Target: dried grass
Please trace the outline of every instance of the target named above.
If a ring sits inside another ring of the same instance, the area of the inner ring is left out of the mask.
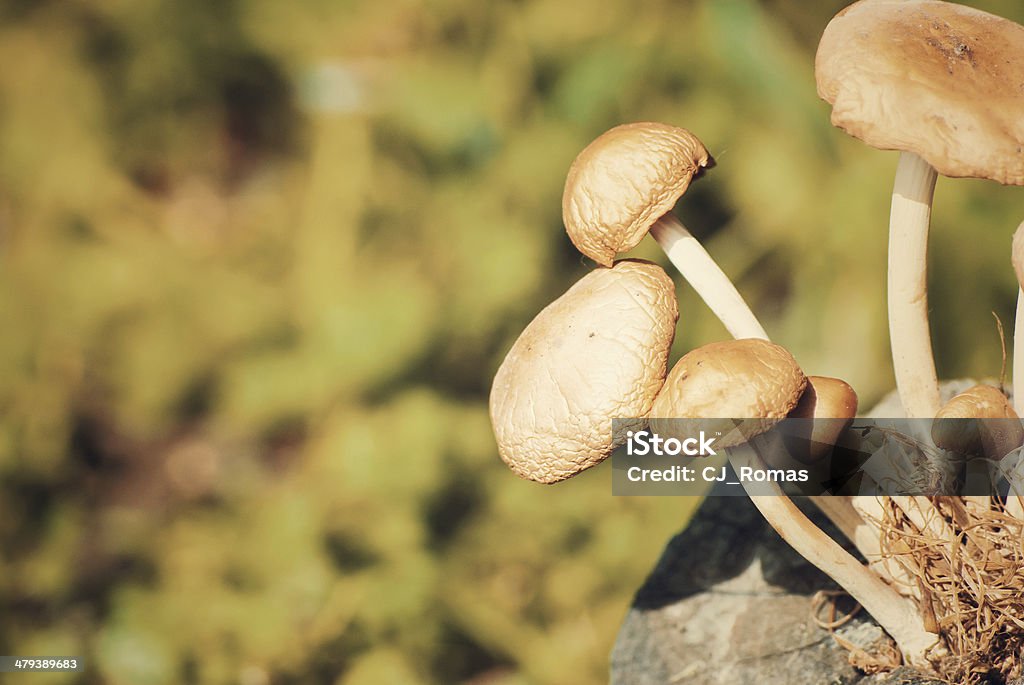
[[[936,668],[943,679],[968,685],[1006,681],[1022,676],[1021,652],[1024,647],[1024,595],[1021,590],[1024,571],[1024,522],[1005,513],[1002,502],[994,498],[989,511],[967,506],[959,497],[930,497],[929,501],[947,525],[942,527],[950,537],[944,539],[927,530],[921,530],[892,498],[882,498],[882,520],[877,523],[881,532],[881,548],[884,555],[898,563],[917,583],[920,590],[922,615],[933,621],[948,650],[948,655],[937,658]]]

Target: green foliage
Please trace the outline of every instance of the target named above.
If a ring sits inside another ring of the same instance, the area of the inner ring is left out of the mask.
[[[774,336],[793,350],[809,372],[843,376],[870,402],[891,387],[884,310],[885,226],[894,155],[870,150],[828,125],[828,108],[815,97],[812,66],[816,36],[840,3],[737,0],[570,2],[240,0],[230,3],[87,0],[75,3],[7,3],[0,12],[0,363],[0,653],[85,654],[87,674],[38,676],[46,683],[339,683],[604,683],[607,655],[631,594],[695,502],[611,498],[605,468],[549,489],[517,480],[498,460],[485,408],[490,381],[501,357],[531,317],[591,267],[570,246],[561,227],[560,193],[570,161],[589,140],[622,120],[656,119],[688,127],[704,139],[719,164],[692,188],[677,210],[731,274]],[[1019,193],[990,183],[941,180],[937,194],[931,279],[936,345],[942,376],[995,375],[1000,362],[990,309],[1011,322],[1015,284],[1008,258],[1009,237],[1019,221]],[[689,289],[679,285],[682,315],[675,353],[725,335]],[[635,255],[663,259],[646,241]]]

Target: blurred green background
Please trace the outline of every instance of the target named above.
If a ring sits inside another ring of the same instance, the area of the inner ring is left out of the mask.
[[[884,306],[885,234],[895,154],[871,150],[833,128],[813,86],[816,37],[842,2],[727,0],[661,1],[281,0],[6,0],[0,8],[0,654],[84,654],[85,675],[8,676],[8,682],[156,684],[604,683],[609,650],[634,590],[696,504],[685,500],[612,498],[605,467],[553,488],[519,481],[497,459],[485,407],[490,381],[505,351],[530,319],[593,265],[574,251],[561,226],[560,197],[566,169],[584,144],[617,122],[650,119],[686,126],[702,137],[719,164],[683,198],[677,211],[730,273],[774,337],[792,350],[808,372],[841,376],[856,386],[865,407],[892,387]],[[983,182],[939,179],[934,220],[931,297],[940,376],[996,376],[1001,350],[991,310],[1011,329],[1015,285],[1008,254],[1011,233],[1024,215],[1021,191]],[[674,356],[726,333],[681,283],[681,318]],[[1024,22],[1024,7],[1008,2],[974,3]],[[633,255],[665,262],[649,239]]]

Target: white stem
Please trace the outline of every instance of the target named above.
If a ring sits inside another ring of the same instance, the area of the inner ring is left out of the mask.
[[[1010,488],[1008,492],[1005,510],[1009,515],[1017,519],[1024,519],[1024,485],[1018,481],[1010,481]]]
[[[1015,452],[1004,456],[995,468],[1000,472],[997,477],[1006,479],[1009,487],[1006,499],[1005,511],[1011,516],[1018,519],[1024,519],[1024,479],[1018,467],[1021,459],[1021,450],[1015,450]]]
[[[768,336],[763,328],[733,284],[696,238],[687,230],[675,216],[670,213],[660,218],[650,229],[650,233],[660,245],[672,263],[719,319],[734,338],[757,338],[767,340]]]
[[[865,526],[865,522],[851,504],[850,499],[846,497],[826,495],[812,495],[808,498],[824,513],[848,540],[855,543],[860,530]],[[872,545],[869,550],[876,555],[881,551],[875,549],[876,545]],[[861,552],[867,557],[869,552],[857,545]]]
[[[673,264],[701,297],[734,338],[756,338],[769,340],[767,333],[731,281],[700,243],[676,217],[670,213],[660,218],[649,231],[663,249]],[[838,510],[834,507],[821,506],[830,497],[813,498],[818,507],[845,533],[851,521],[836,517]],[[850,510],[849,514],[857,518],[857,513]],[[868,550],[861,549],[861,553],[872,552]]]
[[[849,497],[833,495],[817,495],[809,498],[840,530],[864,557],[870,569],[886,581],[904,596],[919,599],[918,588],[904,570],[882,553],[880,541],[880,523],[883,519],[880,503],[873,497]]]
[[[1012,369],[1013,399],[1014,408],[1018,416],[1024,416],[1024,222],[1016,230],[1013,238],[1011,259],[1019,283],[1014,330]],[[1006,512],[1018,519],[1024,518],[1024,494],[1017,488],[1020,484],[1011,479],[1011,491],[1007,494]]]
[[[927,290],[927,246],[932,199],[937,175],[930,165],[914,153],[902,152],[900,157],[893,188],[890,223],[888,266],[888,311],[891,347],[897,388],[908,418],[933,418],[940,408],[938,383],[932,351],[928,319]]]
[[[755,506],[779,535],[803,557],[834,580],[862,606],[896,642],[906,662],[914,666],[928,668],[926,654],[938,643],[938,636],[928,632],[914,602],[902,596],[812,523],[774,482],[754,483],[744,480],[743,484]],[[753,444],[748,443],[730,451],[730,457],[763,469],[764,463]],[[756,494],[765,491],[771,494]]]
[[[864,520],[864,525],[854,531],[858,538],[864,538],[858,547],[865,556],[871,568],[882,577],[891,581],[891,585],[902,595],[920,601],[921,597],[920,589],[916,581],[895,558],[883,554],[881,548],[881,530],[885,516],[882,500],[875,496],[855,496],[848,499],[851,507]],[[865,548],[873,551],[870,555],[864,552]],[[871,478],[865,474],[864,478]]]
[[[956,536],[953,530],[932,503],[924,496],[917,495],[913,496],[893,496],[892,500],[904,513],[912,524],[922,533],[951,544],[956,544]]]
[[[1019,286],[1015,316],[1012,368],[1013,402],[1016,413],[1020,416],[1024,416],[1024,291]]]

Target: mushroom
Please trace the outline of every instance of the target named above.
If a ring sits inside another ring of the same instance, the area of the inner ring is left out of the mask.
[[[842,435],[852,423],[858,408],[858,397],[852,387],[840,379],[821,376],[807,376],[808,383],[796,407],[788,414],[783,437],[786,455],[808,465],[818,463],[833,450]],[[902,594],[913,597],[917,588],[904,571],[881,550],[878,522],[882,520],[881,504],[873,497],[853,497],[825,494],[808,497],[839,529],[852,542],[868,562],[870,568],[887,580]]]
[[[936,173],[952,177],[979,177],[1016,185],[1024,185],[1024,153],[1024,26],[975,9],[938,0],[861,0],[838,13],[826,27],[818,48],[815,66],[818,94],[833,106],[831,123],[874,147],[901,151],[894,184],[890,218],[888,300],[891,345],[897,388],[909,417],[932,417],[939,410],[940,400],[929,331],[926,284],[927,240]]]
[[[639,122],[617,126],[598,137],[577,156],[569,170],[563,196],[563,218],[569,238],[581,252],[602,264],[608,264],[618,254],[636,246],[648,231],[659,242],[673,263],[734,337],[768,340],[768,335],[730,280],[700,244],[670,212],[696,175],[709,166],[710,158],[702,142],[689,130],[660,123]],[[839,511],[821,498],[815,501],[842,528],[847,529],[848,510]]]
[[[713,163],[701,140],[685,129],[655,122],[640,122],[616,126],[595,139],[575,159],[568,173],[562,201],[564,223],[570,239],[582,253],[603,265],[610,265],[616,254],[633,249],[649,231],[661,246],[670,260],[734,337],[767,338],[764,330],[732,283],[697,240],[670,211],[694,177]]]
[[[681,358],[669,373],[664,386],[652,406],[650,424],[652,431],[661,434],[672,433],[672,418],[707,419],[703,426],[709,432],[722,432],[716,443],[723,448],[738,445],[770,429],[796,407],[807,383],[807,379],[790,353],[780,346],[760,339],[739,339],[707,344],[692,350]],[[747,369],[756,366],[757,374]]]
[[[686,129],[653,122],[639,122],[617,126],[598,137],[577,156],[569,171],[563,196],[563,217],[568,235],[579,250],[599,263],[609,264],[617,253],[631,250],[649,231],[661,245],[672,261],[734,337],[768,340],[768,336],[733,284],[698,242],[670,212],[693,178],[711,163],[705,147],[695,135]],[[826,512],[831,518],[836,509],[829,506]]]
[[[1016,413],[1005,396],[998,388],[978,384],[953,397],[942,407],[932,424],[931,434],[933,442],[942,449],[957,453],[966,461],[967,485],[971,491],[978,485],[975,481],[983,479],[987,489],[991,491],[990,471],[974,458],[983,458],[996,462],[1020,447],[1024,441],[1024,430]],[[966,496],[967,500],[983,510],[990,509],[990,493],[983,496],[973,493]],[[1018,492],[1024,491],[1019,482],[1012,482],[1011,486]]]
[[[725,417],[736,417],[746,440],[768,430],[796,407],[807,383],[806,378],[793,358],[784,348],[763,340],[742,339],[705,345],[683,356],[670,372],[651,410],[651,428],[656,432],[672,428],[671,419],[679,417],[712,419],[709,429],[733,426]],[[801,555],[837,582],[859,602],[897,642],[909,664],[927,666],[926,653],[937,643],[937,637],[927,631],[912,602],[900,595],[812,523],[773,481],[756,484],[757,492],[771,494],[754,494],[755,484],[740,479],[752,501],[771,526]],[[744,459],[753,466],[763,468],[763,459],[745,444],[731,451],[730,460]],[[724,432],[717,445],[737,445],[743,441],[735,431],[728,435]]]
[[[1004,394],[997,388],[984,385],[976,385],[950,399],[941,409],[932,423],[931,433],[933,441],[938,447],[964,455],[982,457],[996,461],[1024,444],[1024,430],[1016,413]]]
[[[810,464],[817,462],[832,451],[841,434],[851,425],[858,409],[858,396],[850,385],[840,379],[820,376],[807,376],[808,384],[797,405],[789,414],[788,419],[802,419],[788,431],[786,437],[787,452],[803,463]]]
[[[705,149],[691,133],[681,129],[651,122],[620,126],[599,137],[577,157],[569,173],[563,197],[563,216],[569,236],[581,252],[603,264],[609,263],[618,252],[632,249],[649,229],[674,264],[697,291],[734,337],[767,340],[765,332],[728,278],[687,230],[668,212],[688,186],[694,175],[710,163]],[[785,539],[820,568],[838,568],[836,579],[845,585],[851,583],[880,599],[865,604],[899,642],[910,662],[924,665],[924,654],[935,642],[913,611],[906,611],[903,599],[812,524],[780,490],[773,497],[751,497],[776,528],[786,530]],[[764,416],[754,423],[766,427]],[[757,341],[743,340],[736,343],[747,344]],[[845,519],[851,519],[849,510],[844,512]]]
[[[624,260],[589,273],[534,318],[513,345],[496,373],[490,396],[490,416],[501,458],[519,476],[546,484],[562,481],[604,460],[616,446],[624,442],[628,430],[641,428],[665,377],[678,314],[673,282],[658,265],[638,260]],[[635,419],[616,423],[613,432],[613,417]]]

